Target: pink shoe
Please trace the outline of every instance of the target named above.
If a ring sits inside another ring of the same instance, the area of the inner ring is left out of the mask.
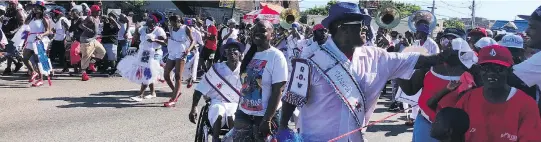
[[[38,75],[37,73],[33,72],[28,82],[34,82],[34,81]]]
[[[90,79],[86,72],[83,72],[82,75],[82,81],[88,81]]]
[[[90,63],[88,68],[93,72],[96,72],[97,70],[94,63]]]
[[[32,84],[32,87],[38,87],[43,85],[43,81],[41,79],[39,80],[38,80]]]
[[[164,103],[164,107],[175,107],[176,103],[178,99],[181,95],[181,93],[178,94],[180,95],[177,95],[174,99],[170,99],[169,101]]]

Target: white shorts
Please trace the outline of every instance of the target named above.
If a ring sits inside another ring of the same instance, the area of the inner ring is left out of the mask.
[[[211,125],[215,125],[214,124],[217,120],[218,116],[222,116],[221,123],[222,124],[221,127],[225,126],[227,123],[227,117],[232,117],[234,121],[235,117],[235,115],[234,115],[237,109],[238,104],[236,103],[218,103],[216,104],[211,104],[211,105],[208,112],[208,118],[210,121]]]

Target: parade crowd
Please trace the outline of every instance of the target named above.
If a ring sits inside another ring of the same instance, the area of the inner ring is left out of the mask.
[[[433,24],[430,15],[422,15],[413,22],[414,28],[404,34],[380,27],[376,30],[370,24],[373,19],[365,10],[354,3],[340,2],[330,7],[329,14],[321,23],[312,26],[298,23],[292,9],[285,9],[286,16],[277,24],[260,18],[248,23],[230,19],[224,24],[216,24],[213,17],[200,18],[186,18],[175,14],[168,16],[158,12],[146,12],[141,21],[133,21],[133,13],[103,13],[100,5],[73,5],[66,15],[61,9],[46,10],[44,0],[22,6],[17,0],[8,0],[5,6],[0,6],[1,26],[0,57],[7,65],[2,75],[7,76],[20,71],[23,66],[28,70],[28,81],[34,87],[41,87],[47,79],[50,85],[55,82],[54,75],[67,73],[73,76],[80,76],[82,81],[90,81],[90,74],[99,73],[122,77],[141,87],[139,93],[133,95],[132,100],[140,102],[156,97],[155,87],[157,83],[165,83],[172,91],[169,100],[163,103],[163,107],[175,107],[184,89],[194,89],[193,100],[188,118],[194,124],[204,115],[210,124],[209,134],[213,141],[305,141],[309,142],[330,141],[369,141],[362,136],[374,111],[378,99],[389,82],[393,88],[393,102],[388,111],[409,112],[406,125],[413,126],[413,142],[541,142],[541,105],[540,101],[541,67],[541,5],[528,18],[529,26],[525,33],[517,33],[476,28],[471,29],[449,28],[432,36]],[[198,111],[202,97],[208,104],[207,111]],[[229,131],[224,135],[221,131],[225,128]]]

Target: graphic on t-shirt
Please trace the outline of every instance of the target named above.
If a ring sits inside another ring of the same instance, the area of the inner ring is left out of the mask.
[[[242,91],[242,98],[240,102],[242,108],[252,111],[258,111],[263,110],[262,101],[262,96],[261,81],[263,72],[267,62],[266,60],[262,60],[255,59],[251,60],[247,67],[246,74],[247,72],[246,78],[245,76],[243,80]]]

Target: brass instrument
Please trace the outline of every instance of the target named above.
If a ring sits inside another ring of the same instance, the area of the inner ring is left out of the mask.
[[[394,7],[387,6],[378,10],[375,19],[377,21],[375,21],[378,26],[385,29],[390,29],[395,28],[399,24],[402,17],[401,16],[398,9]]]
[[[420,22],[419,21],[429,22],[428,23],[429,27],[429,31],[433,31],[435,28],[437,24],[437,20],[436,16],[429,11],[427,10],[421,10],[414,12],[410,17],[409,15],[408,25],[411,31],[416,32],[416,24],[417,26]]]
[[[284,40],[289,36],[289,34],[288,30],[285,30],[284,28],[284,30],[280,32],[280,36],[278,37],[274,37],[271,41],[271,45],[275,47],[276,47]]]
[[[271,45],[275,46],[275,48],[279,44],[289,36],[289,31],[292,27],[292,24],[296,22],[299,18],[299,12],[294,9],[288,8],[286,9],[284,9],[280,14],[280,27],[281,27],[283,31],[280,32],[280,36],[278,37],[273,38],[271,41]]]

